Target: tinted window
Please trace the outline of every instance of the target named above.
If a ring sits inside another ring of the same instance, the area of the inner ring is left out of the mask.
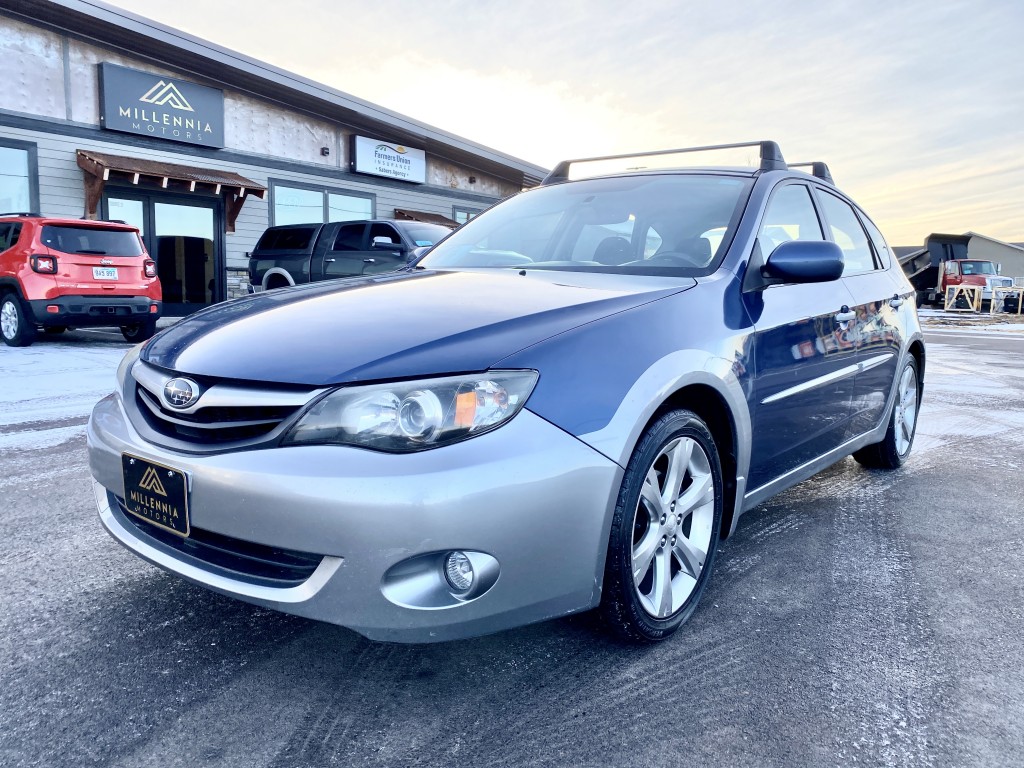
[[[851,206],[844,201],[828,193],[823,192],[820,197],[833,239],[842,249],[844,257],[844,275],[858,274],[870,271],[876,267],[866,234]]]
[[[708,274],[717,264],[747,195],[751,181],[747,178],[690,174],[639,175],[593,179],[537,188],[504,201],[466,223],[432,250],[420,265],[428,268],[532,266],[543,269],[569,269],[637,274]],[[721,228],[723,235],[716,246],[706,234]]]
[[[362,223],[354,225],[347,225],[340,227],[332,250],[341,251],[357,251],[363,248],[362,236],[365,228],[365,224]]]
[[[387,239],[392,243],[397,244],[401,244],[401,239],[398,233],[391,225],[376,223],[371,226],[369,237],[369,242],[372,244],[375,238],[382,237]]]
[[[42,230],[42,243],[48,247],[69,254],[82,254],[135,256],[143,254],[140,239],[135,231],[125,230],[55,225],[45,225]]]
[[[272,228],[267,230],[260,239],[256,247],[257,251],[280,250],[306,250],[309,246],[319,228],[311,227]]]

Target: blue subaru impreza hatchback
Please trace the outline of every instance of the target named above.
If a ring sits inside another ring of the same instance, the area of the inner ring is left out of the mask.
[[[151,563],[215,591],[267,607],[346,626],[373,639],[420,642],[476,635],[598,607],[613,632],[647,642],[669,636],[693,613],[713,568],[718,542],[734,531],[741,513],[849,455],[867,467],[898,468],[912,449],[926,357],[911,286],[872,220],[835,187],[823,163],[806,172],[789,168],[774,142],[756,142],[760,167],[644,169],[571,180],[590,160],[561,163],[540,187],[506,200],[466,224],[404,271],[285,289],[222,304],[185,319],[129,353],[118,368],[117,391],[96,405],[88,429],[90,461],[101,522],[116,540]],[[627,158],[639,166],[661,152]]]

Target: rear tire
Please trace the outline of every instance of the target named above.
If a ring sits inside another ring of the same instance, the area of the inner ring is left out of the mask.
[[[37,334],[35,325],[27,320],[25,312],[17,295],[11,291],[0,296],[0,335],[8,346],[16,347],[29,346],[35,339]]]
[[[139,343],[152,337],[156,330],[156,323],[153,319],[129,325],[121,326],[120,329],[124,338],[131,343]]]
[[[920,407],[920,391],[916,358],[909,356],[899,376],[896,397],[886,433],[882,441],[865,447],[855,452],[853,456],[857,462],[868,468],[893,469],[901,467],[909,456],[914,440]]]
[[[627,641],[646,643],[658,641],[670,636],[693,614],[711,572],[720,535],[724,494],[720,458],[712,436],[705,423],[691,411],[677,410],[660,417],[643,435],[627,465],[613,519],[605,570],[601,613],[610,630]]]

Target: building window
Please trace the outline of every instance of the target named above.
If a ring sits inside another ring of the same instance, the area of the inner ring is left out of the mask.
[[[38,177],[36,145],[25,142],[0,140],[0,213],[39,212],[38,187]]]
[[[319,187],[275,182],[271,179],[271,186],[273,225],[336,222],[374,218],[375,196],[371,194],[330,189]]]
[[[475,217],[480,213],[480,209],[475,209],[458,206],[453,206],[453,218],[460,226]]]

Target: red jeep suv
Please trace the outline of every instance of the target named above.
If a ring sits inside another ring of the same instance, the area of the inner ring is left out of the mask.
[[[20,213],[0,215],[0,334],[9,346],[26,346],[32,343],[40,327],[47,333],[61,333],[69,327],[102,326],[119,326],[126,340],[137,343],[152,336],[161,311],[162,295],[154,261],[149,258],[137,229],[121,223],[55,218]]]

